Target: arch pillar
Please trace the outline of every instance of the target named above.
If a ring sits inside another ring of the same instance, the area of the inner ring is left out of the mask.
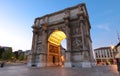
[[[68,16],[69,12],[70,11],[66,11],[67,13],[66,19],[65,17],[64,20],[65,24],[66,28],[65,26],[66,30],[66,34],[67,38],[66,37],[67,43],[67,51],[65,51],[65,57],[66,61],[65,59],[65,65],[63,66],[68,67],[72,67],[71,58],[71,42],[70,29],[69,18],[69,14]]]
[[[37,41],[38,35],[38,31],[36,26],[31,27],[34,29],[33,32],[33,36],[32,45],[30,57],[30,61],[28,62],[27,66],[31,66],[29,67],[33,66],[37,66],[36,62],[37,64],[36,60],[37,50],[36,51],[37,45]]]
[[[39,52],[39,56],[38,60],[37,67],[43,67],[47,66],[47,51],[48,53],[47,46],[47,25],[46,24],[42,24],[41,31],[42,29],[41,42],[41,47],[40,45],[41,49],[42,50],[38,50]]]

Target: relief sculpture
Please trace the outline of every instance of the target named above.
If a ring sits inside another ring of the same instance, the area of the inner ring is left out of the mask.
[[[76,23],[75,23],[70,26],[72,26],[71,30],[72,28],[72,35],[76,35],[81,34],[80,23],[78,22]]]
[[[38,43],[37,46],[37,50],[36,48],[37,52],[37,53],[41,53],[40,52],[42,49],[41,43]]]
[[[38,37],[38,42],[39,44],[42,40],[42,36],[40,34]]]
[[[80,37],[76,38],[72,38],[72,46],[73,50],[78,51],[82,49],[82,41]]]

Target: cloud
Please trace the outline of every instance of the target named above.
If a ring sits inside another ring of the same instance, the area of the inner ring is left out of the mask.
[[[110,27],[108,23],[103,24],[97,25],[97,28],[107,31],[110,31]]]

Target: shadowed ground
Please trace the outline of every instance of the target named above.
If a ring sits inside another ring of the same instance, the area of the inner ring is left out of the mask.
[[[83,69],[77,68],[69,68],[55,67],[39,68],[32,68],[25,66],[27,65],[22,65],[18,64],[20,65],[13,65],[15,66],[11,65],[5,65],[5,67],[1,68],[0,69],[0,76],[119,76],[118,74],[116,65],[112,66],[98,66],[91,68],[81,68]]]

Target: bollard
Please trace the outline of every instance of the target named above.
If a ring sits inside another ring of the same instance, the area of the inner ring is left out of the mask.
[[[5,67],[4,66],[4,62],[1,63],[1,68]]]

